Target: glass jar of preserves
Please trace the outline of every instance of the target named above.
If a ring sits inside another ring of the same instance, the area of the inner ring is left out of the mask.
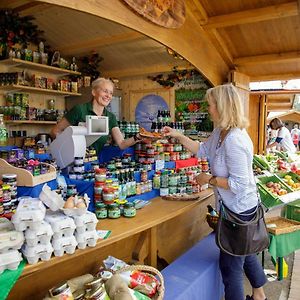
[[[164,160],[165,156],[164,157],[164,152],[159,152],[159,160]]]
[[[169,181],[168,185],[171,186],[177,186],[177,176],[175,174],[171,174],[168,179],[168,183]]]
[[[99,182],[95,182],[94,189],[94,194],[97,195],[101,195],[103,190],[104,184],[104,183]]]
[[[102,168],[99,168],[95,170],[95,180],[98,182],[105,182],[106,180],[106,169]]]
[[[150,155],[154,155],[154,147],[151,145],[147,145],[146,152],[148,156]]]
[[[148,175],[146,170],[142,170],[141,173],[141,180],[142,182],[146,182],[148,179]]]
[[[165,151],[168,152],[173,152],[174,151],[174,147],[173,144],[166,144],[165,147]]]
[[[106,204],[110,204],[114,202],[115,198],[115,192],[114,188],[110,187],[105,187],[104,189],[103,187],[102,196],[103,200],[105,203]]]
[[[160,173],[156,173],[153,177],[153,189],[159,189],[160,187],[160,182],[161,178]]]
[[[186,186],[181,184],[182,185],[178,185],[177,188],[177,193],[181,194],[185,194],[186,192]]]
[[[124,209],[123,213],[124,217],[134,217],[136,214],[136,209],[133,203],[129,202],[128,202],[124,204]]]
[[[177,186],[169,186],[169,194],[176,194],[177,192]]]
[[[70,288],[66,282],[62,284],[53,288],[49,290],[49,294],[51,297],[55,297],[55,299],[59,299],[72,300],[74,299]]]
[[[186,187],[186,193],[190,195],[191,194],[193,193],[193,189],[191,184],[188,184]]]
[[[161,187],[160,190],[160,196],[165,196],[169,195],[169,188],[167,187]]]
[[[106,203],[98,202],[95,204],[96,209],[95,210],[95,211],[97,219],[103,219],[107,218],[108,214],[106,205],[104,204]]]
[[[169,175],[168,177],[168,171],[163,171],[161,175],[161,188],[167,188],[169,183],[168,180]]]
[[[172,161],[176,161],[177,159],[177,153],[175,152],[170,152],[170,160]]]
[[[170,160],[170,153],[168,152],[164,152],[164,158],[165,162],[169,162]]]
[[[117,203],[113,203],[108,205],[108,218],[115,219],[120,217],[121,216],[121,212],[119,207]]]

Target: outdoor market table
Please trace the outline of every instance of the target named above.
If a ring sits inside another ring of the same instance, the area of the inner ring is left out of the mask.
[[[269,252],[274,260],[276,261],[277,258],[278,264],[278,280],[282,280],[283,278],[283,257],[288,255],[297,250],[300,249],[300,230],[298,230],[293,232],[276,235],[269,233],[270,239]]]
[[[206,205],[214,201],[213,191],[210,188],[202,192],[198,200],[190,201],[167,201],[163,200],[159,197],[153,199],[149,205],[138,211],[136,218],[121,218],[113,220],[107,219],[98,221],[97,229],[111,231],[111,235],[106,239],[98,241],[95,247],[82,250],[77,249],[73,255],[65,255],[61,257],[53,257],[48,261],[39,263],[32,265],[26,265],[22,274],[10,293],[8,299],[42,299],[48,289],[67,279],[88,273],[96,273],[102,263],[103,259],[110,255],[117,257],[126,261],[134,260],[138,263],[144,263],[157,267],[157,254],[161,257],[165,259],[170,263],[190,248],[199,240],[211,231],[205,221],[206,211]],[[190,224],[185,221],[189,220]]]

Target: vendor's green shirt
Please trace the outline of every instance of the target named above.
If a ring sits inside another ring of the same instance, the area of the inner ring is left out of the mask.
[[[86,122],[86,116],[89,115],[94,115],[95,117],[96,113],[93,110],[92,101],[86,103],[77,105],[72,108],[65,116],[65,117],[69,122],[72,126],[77,126],[79,122]],[[102,116],[107,116],[109,119],[109,134],[111,134],[111,132],[112,128],[117,127],[118,127],[116,116],[105,108],[104,109]],[[98,154],[99,154],[101,150],[107,141],[109,137],[108,134],[107,136],[103,136],[101,137],[95,142],[92,145],[96,150]]]

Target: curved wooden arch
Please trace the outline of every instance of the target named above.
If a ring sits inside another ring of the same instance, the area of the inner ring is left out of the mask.
[[[40,2],[62,6],[91,14],[120,24],[137,31],[169,47],[178,53],[193,65],[214,85],[222,84],[226,79],[229,69],[212,44],[206,36],[203,30],[188,8],[188,0],[187,3],[187,9],[186,20],[183,26],[177,29],[166,29],[150,23],[135,14],[124,5],[121,1],[115,0],[99,0],[95,1],[91,0],[80,1],[72,0],[37,0]]]

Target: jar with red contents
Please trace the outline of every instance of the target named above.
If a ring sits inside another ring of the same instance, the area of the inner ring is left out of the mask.
[[[140,176],[141,174],[141,182],[146,182],[148,179],[148,175],[146,170],[142,170]]]
[[[114,188],[110,187],[106,187],[104,188],[103,189],[102,194],[103,202],[106,204],[110,204],[114,203],[115,197],[115,192]]]
[[[188,178],[188,182],[191,183],[194,181],[194,172],[193,171],[189,171],[187,172],[186,173],[186,174]]]
[[[144,163],[146,159],[146,155],[144,154],[140,154],[138,160],[139,163]]]
[[[96,182],[105,182],[106,180],[106,169],[104,168],[99,168],[95,170],[95,178]]]
[[[154,154],[152,155],[148,154],[147,157],[147,162],[152,163],[150,164],[154,164],[155,161]]]
[[[176,161],[177,159],[177,153],[175,152],[170,152],[170,160],[172,161]]]
[[[151,144],[147,145],[146,150],[146,152],[147,156],[152,155],[154,155],[155,150],[153,146]]]

